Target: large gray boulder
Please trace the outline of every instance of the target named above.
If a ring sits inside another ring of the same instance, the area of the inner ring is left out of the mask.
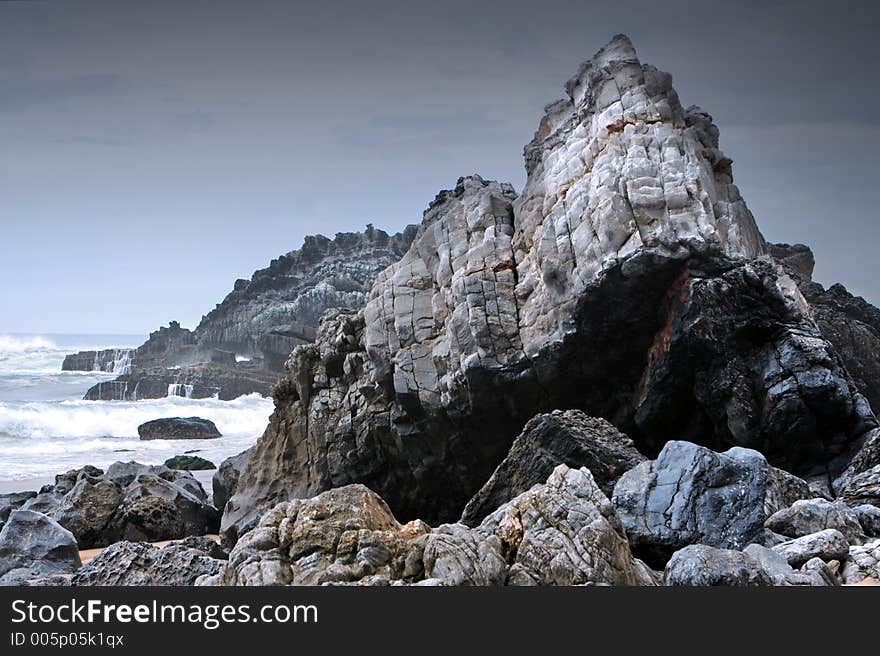
[[[611,496],[614,485],[621,475],[645,459],[636,449],[632,441],[604,419],[590,417],[577,409],[538,415],[529,421],[514,442],[508,454],[489,479],[467,504],[462,515],[461,522],[470,526],[477,526],[482,519],[503,504],[535,485],[544,482],[558,464],[565,464],[574,468],[587,467],[604,494]]]
[[[750,543],[763,541],[765,520],[776,511],[789,506],[797,499],[811,496],[805,481],[770,466],[761,454],[752,450],[735,447],[721,454],[688,442],[669,441],[655,460],[641,463],[623,475],[616,485],[612,499],[635,552],[652,563],[660,565],[675,551],[692,544],[702,544],[725,549],[743,549]]]
[[[820,498],[796,500],[790,507],[778,511],[766,519],[765,526],[774,533],[790,538],[799,538],[827,529],[838,529],[851,544],[861,544],[866,536],[859,520],[859,514],[841,501],[830,501]]]
[[[720,151],[718,130],[703,110],[682,107],[668,75],[640,62],[630,41],[621,35],[595,54],[566,85],[566,98],[550,105],[525,153],[527,182],[519,195],[507,184],[467,176],[430,203],[408,252],[376,278],[364,311],[333,311],[324,317],[313,344],[296,346],[274,394],[275,411],[224,511],[223,532],[228,543],[257,524],[260,516],[279,501],[308,497],[356,481],[379,493],[402,520],[454,521],[508,453],[514,438],[534,415],[561,407],[608,419],[646,452],[658,452],[671,434],[720,450],[736,445],[760,450],[772,464],[799,475],[836,478],[878,422],[832,346],[822,335],[794,279],[772,258],[732,178],[731,161]]]
[[[580,584],[655,585],[655,574],[631,555],[624,530],[612,506],[586,468],[575,470],[560,464],[543,484],[536,485],[496,510],[474,529],[461,524],[446,524],[434,529],[417,519],[401,526],[385,503],[370,490],[358,484],[335,488],[310,499],[282,502],[265,514],[256,528],[242,536],[230,553],[229,561],[217,575],[200,578],[200,585],[285,585],[346,584],[373,585],[576,585]]]
[[[73,535],[55,521],[40,513],[26,510],[15,510],[9,516],[0,534],[0,583],[15,584],[28,580],[58,574],[66,574],[74,572],[81,564],[78,547]]]
[[[72,580],[73,586],[191,586],[199,576],[215,574],[219,571],[227,555],[216,543],[205,538],[192,537],[179,542],[173,542],[161,548],[142,542],[121,541],[113,544],[103,550],[88,563],[76,572]]]
[[[668,586],[727,586],[748,587],[773,586],[773,579],[765,570],[757,559],[741,551],[717,548],[702,544],[694,544],[677,551],[672,556],[666,566],[664,573],[664,583]]]

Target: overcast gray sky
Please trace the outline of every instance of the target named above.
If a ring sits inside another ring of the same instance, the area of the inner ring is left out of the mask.
[[[384,2],[70,2],[0,2],[0,332],[146,332],[174,318],[191,327],[242,278],[300,244],[304,235],[361,229],[368,221],[391,232],[418,220],[433,195],[467,173],[511,182],[520,190],[525,179],[521,154],[547,103],[561,96],[564,81],[618,31],[631,36],[642,60],[672,73],[683,104],[699,104],[717,119],[724,151],[734,159],[734,176],[768,240],[809,243],[817,254],[817,280],[826,284],[839,281],[876,304],[880,298],[875,252],[878,236],[876,175],[879,149],[876,19],[868,2],[674,1]]]

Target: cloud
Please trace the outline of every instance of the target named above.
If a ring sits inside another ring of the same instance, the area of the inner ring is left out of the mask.
[[[200,110],[195,110],[189,112],[181,113],[174,116],[175,121],[189,131],[203,130],[213,125],[214,121],[212,115]]]

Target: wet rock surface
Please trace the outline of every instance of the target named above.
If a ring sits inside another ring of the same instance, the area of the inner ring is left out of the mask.
[[[196,417],[183,418],[179,417],[152,420],[138,426],[138,433],[141,440],[168,439],[212,439],[222,437],[216,426],[212,421]]]

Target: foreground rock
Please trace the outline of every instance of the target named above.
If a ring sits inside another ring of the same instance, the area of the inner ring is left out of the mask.
[[[216,574],[222,566],[227,555],[214,541],[201,537],[191,537],[179,542],[173,542],[161,548],[144,542],[118,542],[104,549],[87,564],[76,572],[72,580],[73,586],[191,586],[199,576]]]
[[[839,531],[835,529],[826,529],[818,532],[793,539],[773,546],[772,550],[786,559],[788,563],[794,567],[799,567],[814,558],[819,558],[826,562],[834,560],[841,561],[846,559],[849,551],[850,545],[845,536]]]
[[[112,464],[105,472],[91,466],[56,476],[56,484],[43,489],[40,494],[26,502],[23,507],[45,513],[74,534],[80,548],[102,547],[121,540],[156,541],[215,533],[219,524],[219,513],[208,501],[204,490],[192,474],[162,466],[148,466],[133,462]]]
[[[806,477],[838,478],[878,422],[830,342],[824,338],[795,280],[767,252],[767,247],[732,178],[731,162],[719,149],[718,130],[703,110],[682,108],[668,75],[640,62],[627,38],[617,36],[566,84],[566,98],[550,105],[525,153],[528,181],[519,196],[506,184],[465,177],[430,203],[410,250],[377,278],[363,313],[335,311],[318,327],[315,344],[297,346],[275,393],[276,412],[255,450],[223,517],[224,536],[231,543],[276,502],[359,481],[379,493],[401,519],[421,518],[434,522],[455,520],[507,454],[513,440],[532,416],[560,407],[608,418],[646,453],[657,453],[671,435],[717,449],[740,445],[762,451],[773,465]]]
[[[587,469],[574,470],[560,464],[543,485],[538,485],[497,509],[473,530],[461,524],[447,524],[434,529],[418,520],[400,526],[383,500],[360,484],[333,489],[309,499],[281,503],[265,514],[257,528],[243,536],[230,553],[229,561],[216,576],[199,579],[201,585],[281,585],[350,584],[371,585],[406,584],[431,585],[576,585],[581,584],[654,585],[654,573],[631,556],[624,532],[611,503],[604,496]]]
[[[545,481],[558,464],[562,463],[574,468],[587,467],[603,493],[610,496],[616,482],[622,474],[644,460],[630,439],[605,420],[589,417],[579,410],[540,414],[529,421],[514,442],[508,454],[486,483],[466,505],[460,522],[474,527],[486,516],[503,504],[537,484]]]
[[[862,546],[850,546],[848,557],[841,574],[843,582],[847,584],[857,584],[868,578],[880,581],[880,540],[875,540]]]
[[[615,487],[612,499],[624,525],[634,551],[654,564],[661,565],[676,551],[688,545],[701,544],[724,549],[742,550],[750,543],[764,541],[764,522],[776,511],[789,506],[798,499],[811,496],[806,482],[770,466],[760,452],[736,447],[721,454],[684,441],[669,441],[655,460],[641,463],[623,475]]]
[[[53,520],[40,513],[26,510],[15,510],[10,515],[0,534],[0,584],[9,585],[20,584],[27,580],[55,575],[71,573],[81,566],[78,547],[73,535]]]
[[[249,449],[243,452],[224,460],[218,468],[212,479],[213,504],[222,511],[230,497],[235,493],[239,478],[241,472],[246,465],[253,449]]]
[[[141,424],[138,428],[138,433],[141,440],[168,439],[209,439],[218,438],[222,436],[212,421],[196,417],[183,418],[179,417],[157,419]]]
[[[819,498],[796,501],[789,507],[775,513],[766,520],[765,527],[777,534],[790,538],[800,538],[827,529],[835,529],[841,532],[851,544],[861,544],[866,536],[860,522],[858,513],[841,501],[832,502]]]
[[[869,537],[880,537],[880,507],[866,504],[857,506],[853,509],[857,516],[865,535]]]

